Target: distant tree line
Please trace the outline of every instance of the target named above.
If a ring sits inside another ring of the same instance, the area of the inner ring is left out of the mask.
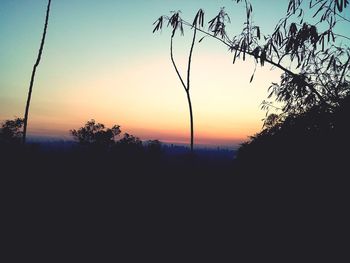
[[[102,148],[107,149],[116,146],[127,149],[127,148],[131,148],[138,149],[142,148],[143,142],[137,137],[128,133],[124,133],[120,138],[121,130],[119,125],[115,125],[111,128],[107,128],[104,124],[100,123],[96,123],[95,119],[91,119],[93,120],[87,121],[85,125],[77,130],[76,129],[70,130],[70,133],[80,146],[85,147],[91,147]],[[146,146],[153,151],[159,151],[161,147],[160,141],[156,140],[152,140],[145,142]]]
[[[152,155],[160,155],[162,151],[162,143],[158,140],[150,140],[143,142],[137,137],[128,133],[124,133],[121,137],[121,130],[119,125],[115,125],[111,128],[107,128],[104,124],[96,122],[93,118],[92,120],[87,121],[84,126],[77,129],[73,129],[69,131],[73,138],[77,142],[77,146],[82,150],[93,151],[104,151],[117,150],[121,152],[139,152],[145,150]],[[0,147],[7,146],[21,145],[23,133],[24,120],[21,118],[14,118],[16,119],[3,121],[0,126]]]

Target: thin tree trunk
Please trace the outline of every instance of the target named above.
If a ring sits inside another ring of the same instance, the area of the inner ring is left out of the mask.
[[[30,83],[28,95],[25,110],[24,121],[23,132],[23,136],[22,141],[24,145],[26,142],[27,125],[28,121],[29,110],[32,92],[35,76],[37,68],[40,62],[45,42],[46,35],[49,17],[51,2],[51,0],[48,0],[45,23],[44,29],[42,37],[39,51],[38,56],[33,68]]]
[[[178,77],[180,80],[182,85],[185,90],[186,92],[187,90],[187,88],[185,84],[177,67],[174,59],[173,52],[173,37],[175,36],[172,36],[171,39],[170,50],[171,60]]]
[[[190,77],[191,69],[192,57],[194,46],[196,40],[196,36],[197,30],[195,26],[190,52],[188,61],[187,78],[187,90],[186,90],[189,107],[190,115],[190,120],[191,138],[191,151],[193,154],[194,135],[193,115],[190,93]]]
[[[185,92],[187,93],[187,97],[189,106],[190,118],[190,130],[191,134],[190,145],[191,152],[193,153],[194,137],[194,130],[193,119],[193,115],[191,99],[189,91]]]

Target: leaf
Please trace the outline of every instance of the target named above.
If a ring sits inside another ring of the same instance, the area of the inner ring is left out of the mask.
[[[343,4],[342,0],[335,0],[337,5],[337,7],[340,13],[341,12],[343,11]]]
[[[326,70],[328,70],[332,64],[334,59],[334,54],[331,58],[327,67]]]
[[[271,45],[275,52],[278,58],[279,60],[280,58],[280,57],[279,53],[277,49],[273,44],[271,41]]]
[[[313,16],[313,17],[317,16],[317,15],[323,8],[327,2],[326,0],[320,7],[317,11]]]
[[[202,41],[206,36],[202,37],[198,42],[198,43],[202,42]]]
[[[196,15],[192,24],[192,28],[195,27],[203,27],[204,23],[204,13],[202,9],[199,9],[199,10]]]
[[[324,41],[325,42],[323,37],[322,40],[322,51],[324,51],[324,43],[325,45]]]
[[[297,32],[297,27],[295,23],[291,23],[289,31],[289,33],[291,36],[295,36]]]
[[[201,27],[205,26],[204,25],[204,12],[201,8],[200,22]]]
[[[302,8],[301,10],[300,8],[300,12],[298,16],[299,17],[301,17],[303,12]]]
[[[255,72],[254,72],[251,77],[250,80],[250,84],[252,82],[255,74]]]
[[[238,49],[236,49],[233,60],[233,65],[235,62],[237,57]]]
[[[196,27],[198,22],[199,14],[199,12],[197,12],[197,13],[192,24],[192,27],[190,28]]]
[[[288,5],[287,12],[290,13],[292,5],[294,1],[292,0],[290,0]]]
[[[264,63],[266,59],[266,51],[264,50],[261,52],[260,59],[261,66],[264,66]]]
[[[260,47],[256,47],[252,52],[253,55],[255,59],[258,59],[260,50]]]
[[[331,30],[332,41],[334,42],[335,41],[335,37],[333,32]]]
[[[330,31],[328,31],[327,36],[327,40],[329,44],[330,41]]]
[[[153,29],[153,33],[161,29],[162,29],[163,23],[163,16],[162,16],[156,20],[153,24],[154,25],[156,24],[155,28]]]

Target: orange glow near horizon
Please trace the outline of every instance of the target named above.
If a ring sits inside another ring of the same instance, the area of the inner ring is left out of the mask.
[[[29,134],[34,135],[46,135],[68,137],[70,129],[81,127],[87,120],[94,119],[98,122],[103,123],[108,127],[116,124],[121,125],[122,131],[130,133],[143,139],[158,139],[165,142],[184,143],[189,143],[189,122],[188,105],[184,91],[167,56],[150,59],[144,64],[136,63],[132,61],[124,68],[113,67],[106,71],[100,71],[93,74],[86,74],[84,79],[77,80],[68,78],[63,89],[54,89],[60,92],[38,98],[34,96],[30,115]],[[271,81],[279,77],[278,71],[272,71],[268,68],[258,68],[253,83],[248,83],[254,68],[254,63],[250,61],[243,62],[239,60],[234,66],[226,52],[207,55],[198,54],[193,60],[191,80],[191,92],[194,114],[195,143],[199,144],[236,145],[243,141],[260,130],[265,112],[260,110],[260,104],[267,94],[267,88]],[[182,65],[186,64],[186,57],[180,57],[178,63]],[[47,80],[39,80],[37,86],[45,86]],[[179,66],[184,73],[184,67]]]

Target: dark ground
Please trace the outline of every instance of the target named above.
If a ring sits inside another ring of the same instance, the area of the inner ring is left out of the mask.
[[[108,153],[81,151],[56,152],[35,149],[3,151],[1,175],[2,211],[4,250],[11,254],[10,262],[18,262],[19,257],[25,256],[29,261],[81,261],[86,257],[97,262],[112,261],[129,262],[152,261],[167,262],[196,262],[204,260],[211,262],[231,262],[235,258],[238,262],[269,261],[298,261],[310,262],[322,255],[323,260],[335,262],[349,246],[341,240],[349,238],[344,227],[348,224],[348,182],[341,176],[321,176],[288,174],[256,173],[245,174],[236,170],[234,161],[213,160],[181,154],[169,157],[136,153]]]

